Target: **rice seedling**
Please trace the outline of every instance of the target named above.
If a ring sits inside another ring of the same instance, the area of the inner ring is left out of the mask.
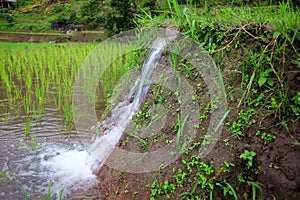
[[[30,111],[38,110],[39,115],[43,114],[43,104],[53,102],[53,99],[49,98],[49,96],[55,97],[58,99],[56,107],[61,108],[63,103],[71,105],[71,98],[72,86],[75,75],[85,57],[94,46],[94,44],[82,44],[80,45],[70,45],[69,48],[64,48],[60,46],[56,46],[40,49],[12,49],[8,51],[3,51],[0,57],[0,66],[1,90],[5,92],[1,97],[1,103],[6,99],[9,103],[9,110],[15,112],[19,112],[18,114],[23,114],[28,115]],[[28,133],[30,123],[26,123],[25,133]],[[80,52],[82,52],[80,58],[73,52],[75,51]],[[70,114],[70,106],[64,106],[69,108],[65,112]],[[76,58],[69,61],[72,57]]]
[[[6,94],[0,97],[1,104],[5,101],[9,101],[9,107],[8,112],[12,111],[20,115],[28,115],[32,111],[37,111],[38,115],[41,116],[45,105],[53,105],[65,115],[65,123],[66,127],[71,128],[73,119],[72,112],[72,97],[73,83],[80,67],[90,52],[95,48],[96,44],[92,43],[88,44],[79,44],[57,45],[49,46],[42,48],[19,48],[6,50],[2,50],[0,57],[0,90]],[[103,73],[100,80],[95,79],[95,76],[91,76],[89,84],[85,86],[88,92],[93,85],[98,84],[102,93],[106,96],[112,93],[112,89],[117,80],[134,67],[140,64],[140,60],[136,52],[132,52],[125,55],[120,55],[120,50],[118,44],[108,44],[105,48],[108,50],[106,54],[99,55],[90,59],[90,64],[97,65],[101,59],[105,59],[110,66],[104,71],[101,72],[103,66],[95,66],[92,70]],[[30,129],[30,123],[25,123],[25,133],[28,134]],[[97,93],[92,95],[94,104],[99,100]],[[108,59],[113,51],[115,56],[113,59]],[[93,74],[90,71],[86,71],[87,74]]]

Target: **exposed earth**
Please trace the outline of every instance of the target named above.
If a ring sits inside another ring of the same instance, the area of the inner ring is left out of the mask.
[[[49,32],[49,34],[46,32],[36,34],[36,33],[31,34],[30,32],[22,33],[18,34],[18,32],[14,32],[12,33],[0,31],[0,41],[5,42],[30,42],[34,43],[47,42],[54,42],[52,43],[61,42],[85,42],[100,41],[104,39],[106,37],[104,33],[95,33],[79,32],[75,32],[75,34],[63,34],[60,32]]]
[[[251,119],[257,123],[245,129],[246,135],[241,140],[234,139],[229,126],[224,126],[222,134],[218,141],[210,153],[200,161],[213,165],[214,173],[209,176],[211,180],[215,181],[224,179],[237,190],[237,196],[243,199],[251,199],[250,192],[251,188],[240,181],[241,177],[247,177],[254,182],[258,182],[263,191],[262,195],[263,199],[288,199],[295,200],[300,199],[300,149],[299,145],[292,144],[295,140],[300,141],[300,122],[297,121],[288,129],[292,132],[288,133],[284,128],[277,129],[274,125],[280,122],[277,116],[263,116],[258,113]],[[161,184],[167,179],[176,175],[174,168],[185,168],[181,161],[190,158],[184,154],[171,165],[162,167],[155,172],[147,173],[129,173],[119,171],[104,165],[97,175],[100,181],[99,185],[92,188],[87,192],[83,191],[76,191],[73,196],[88,196],[94,199],[104,199],[108,200],[121,199],[148,199],[151,195],[151,188],[150,184],[157,180]],[[161,90],[165,100],[163,104],[167,107],[173,105],[169,111],[167,122],[162,130],[162,137],[158,136],[158,143],[154,144],[152,140],[147,140],[147,144],[146,151],[152,151],[165,144],[164,141],[175,136],[173,130],[176,123],[176,109],[179,105],[174,95],[168,95],[167,90]],[[240,52],[234,52],[227,55],[222,66],[224,82],[228,85],[232,85],[237,88],[240,83],[240,79],[239,75],[229,76],[232,65],[227,65],[225,60],[236,61],[237,57],[243,54]],[[144,152],[139,140],[125,134],[122,138],[118,145],[119,148],[130,151]],[[181,193],[192,190],[194,183],[190,183],[186,180],[183,187],[175,192],[164,196],[160,196],[156,199],[182,199]],[[228,100],[231,111],[225,122],[236,121],[240,109],[247,109],[246,107],[236,108],[240,94],[236,94],[234,101]],[[256,136],[258,130],[261,124],[268,128],[268,132],[277,136],[275,141],[264,144],[261,138]],[[253,162],[253,169],[245,170],[246,164],[239,156],[246,150],[255,151],[257,154]],[[300,80],[300,74],[287,74],[292,94],[299,91],[299,84],[296,84],[294,80]],[[224,198],[223,190],[217,187],[213,193],[213,199],[235,199],[228,195]],[[158,101],[153,91],[148,94],[146,101],[150,105]],[[207,130],[209,117],[200,127],[199,132],[199,138]],[[224,165],[225,161],[229,163],[236,164],[226,171]],[[195,87],[199,83],[204,83],[200,78],[193,80]],[[198,92],[199,96],[205,92],[205,87]],[[204,194],[200,189],[197,193]],[[290,66],[291,70],[297,66]],[[168,61],[163,61],[166,65]],[[198,150],[193,150],[195,154]]]
[[[293,143],[300,140],[300,121],[295,121],[289,125],[289,133],[285,128],[277,126],[280,121],[279,117],[274,115],[269,115],[265,116],[257,112],[251,120],[256,121],[252,125],[244,129],[245,136],[238,140],[233,137],[229,126],[224,126],[222,134],[213,149],[201,161],[212,166],[215,172],[208,176],[212,182],[225,179],[230,185],[237,189],[237,196],[246,199],[252,199],[249,194],[251,190],[250,186],[242,183],[241,178],[248,177],[252,182],[257,182],[262,189],[262,193],[263,199],[288,199],[295,200],[300,199],[300,146]],[[160,185],[165,180],[175,176],[177,172],[173,169],[184,168],[182,161],[187,159],[191,156],[183,154],[178,160],[168,166],[164,166],[155,172],[147,173],[127,173],[116,170],[105,165],[102,168],[97,174],[100,184],[86,191],[77,191],[71,196],[84,196],[84,198],[113,200],[118,199],[148,199],[151,195],[151,188],[150,184],[157,180]],[[118,147],[129,151],[136,150],[140,152],[148,151],[152,151],[165,144],[166,140],[170,140],[177,134],[173,131],[176,124],[176,111],[179,106],[175,96],[170,94],[162,88],[160,88],[161,95],[163,96],[165,107],[170,107],[167,122],[158,137],[155,145],[153,140],[147,140],[147,147],[142,147],[140,141],[125,134],[119,143]],[[99,41],[105,39],[104,35],[97,33],[90,33],[78,32],[74,35],[56,36],[57,35],[16,34],[0,33],[0,37],[1,41],[17,42],[82,42]],[[239,74],[232,73],[237,66],[233,66],[229,63],[238,63],[240,57],[243,57],[243,51],[234,50],[225,55],[220,65],[222,72],[224,81],[226,86],[238,87],[241,83],[241,78]],[[241,97],[241,94],[232,92],[228,97],[228,106],[231,111],[227,117],[225,122],[232,122],[238,120],[238,112],[242,109],[247,110],[247,107],[238,107],[238,101]],[[285,75],[289,84],[290,93],[294,95],[299,91],[300,72],[296,72],[297,66],[291,64]],[[181,188],[177,188],[175,193],[171,193],[167,195],[158,197],[158,199],[182,199],[181,193],[192,190],[194,183],[186,180]],[[261,126],[266,127],[269,134],[276,135],[276,140],[264,144],[261,138],[256,136],[257,132]],[[258,153],[253,161],[253,166],[250,170],[245,170],[247,164],[239,157],[246,150]],[[220,187],[215,187],[213,194],[213,199],[235,199],[228,195],[224,198],[224,192]],[[150,105],[154,105],[159,101],[152,90],[149,93],[145,101]],[[201,125],[198,133],[200,138],[203,132],[208,129],[210,115],[208,112],[208,117]],[[191,80],[196,89],[198,83],[205,85],[200,77]],[[225,170],[224,162],[230,163],[234,163],[234,165]],[[204,89],[197,91],[199,96],[205,92],[205,86]],[[206,193],[201,190],[195,192],[202,195]],[[246,46],[252,41],[246,41]],[[167,59],[162,62],[167,65]],[[260,195],[259,190],[256,195]]]

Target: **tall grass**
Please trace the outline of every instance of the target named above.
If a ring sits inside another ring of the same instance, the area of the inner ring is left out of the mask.
[[[94,43],[87,44],[83,44],[56,45],[49,46],[41,45],[41,48],[26,48],[26,46],[13,49],[7,48],[9,50],[0,49],[0,92],[1,90],[0,103],[2,108],[6,108],[5,112],[15,113],[17,115],[25,115],[30,116],[29,112],[33,111],[39,115],[43,114],[43,108],[50,105],[55,107],[63,113],[65,117],[66,125],[71,126],[73,118],[72,113],[72,90],[75,77],[84,60],[88,57],[89,53],[98,45]],[[122,56],[111,62],[111,64],[103,74],[100,84],[101,91],[106,97],[111,91],[116,81],[125,73],[134,66],[133,62],[137,61],[134,53]],[[107,51],[107,55],[100,55],[99,59],[110,57],[109,53],[115,49],[112,47],[111,51]],[[96,60],[90,60],[94,65],[100,62]],[[29,127],[26,126],[25,131],[28,134]],[[97,100],[97,94],[95,94],[95,100]],[[88,84],[86,87],[90,87]]]

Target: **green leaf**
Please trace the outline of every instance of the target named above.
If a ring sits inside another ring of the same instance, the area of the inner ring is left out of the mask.
[[[258,82],[259,87],[263,86],[267,80],[267,78],[263,76],[260,76]]]
[[[279,31],[275,31],[273,35],[273,38],[277,38],[281,33]]]
[[[274,84],[274,80],[272,78],[268,78],[267,83],[271,86],[275,85]]]

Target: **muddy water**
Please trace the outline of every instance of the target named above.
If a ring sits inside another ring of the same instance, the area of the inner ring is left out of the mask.
[[[81,139],[89,137],[82,134],[75,133],[65,129],[64,122],[64,117],[56,108],[45,107],[42,115],[37,118],[33,111],[26,115],[8,113],[0,113],[0,144],[1,148],[0,155],[0,170],[2,175],[0,185],[0,199],[24,199],[24,190],[30,198],[42,198],[48,189],[48,184],[51,184],[52,193],[60,190],[64,187],[66,193],[74,187],[68,179],[57,183],[59,176],[67,176],[71,175],[79,177],[73,177],[74,180],[85,180],[91,184],[97,183],[97,180],[88,167],[84,166],[78,166],[85,157],[84,153],[75,157],[71,154],[79,150],[85,152],[81,144]],[[25,126],[24,122],[28,117],[32,118],[29,136],[26,136],[24,128]],[[63,161],[59,160],[59,155],[75,159]],[[74,166],[81,170],[82,175],[75,173]],[[57,158],[56,162],[52,162],[55,157]],[[60,169],[60,174],[56,173]],[[82,188],[82,185],[77,186]]]

